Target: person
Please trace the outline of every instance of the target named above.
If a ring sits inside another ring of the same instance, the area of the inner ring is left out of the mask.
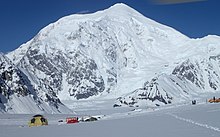
[[[196,100],[193,100],[192,103],[194,106],[196,104]]]
[[[213,98],[214,102],[215,100],[215,95]]]

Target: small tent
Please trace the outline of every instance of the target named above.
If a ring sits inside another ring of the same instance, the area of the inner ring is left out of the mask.
[[[94,117],[91,117],[84,120],[86,122],[94,121],[97,121],[98,119]]]
[[[33,116],[33,117],[28,123],[29,127],[35,126],[39,126],[48,125],[48,122],[46,118],[45,118],[41,115],[37,115]]]
[[[67,119],[66,117],[66,122],[67,124],[78,123],[79,121],[78,122],[78,117],[68,117]]]

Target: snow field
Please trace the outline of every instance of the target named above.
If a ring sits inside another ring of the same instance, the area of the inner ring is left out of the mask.
[[[176,137],[208,137],[206,136],[219,137],[220,135],[220,124],[219,120],[220,110],[220,104],[206,104],[202,104],[194,105],[185,105],[160,109],[137,109],[123,110],[119,108],[118,113],[116,112],[108,113],[110,114],[104,116],[101,120],[93,122],[86,122],[75,124],[60,124],[58,121],[72,115],[45,115],[49,122],[49,126],[35,127],[29,128],[27,125],[28,120],[31,118],[31,115],[0,115],[0,133],[1,137],[13,137],[17,136],[22,137],[45,137],[73,137],[71,136],[80,137],[144,137],[148,136],[159,137],[163,136]]]

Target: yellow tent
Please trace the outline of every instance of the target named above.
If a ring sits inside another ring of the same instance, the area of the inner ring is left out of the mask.
[[[29,127],[35,126],[39,126],[48,125],[48,122],[46,118],[45,118],[41,115],[37,115],[33,116],[33,117],[28,123]]]

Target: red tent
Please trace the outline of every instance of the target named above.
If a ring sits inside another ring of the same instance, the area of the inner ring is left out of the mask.
[[[78,117],[68,117],[67,119],[66,117],[66,122],[67,124],[78,123],[79,121],[78,122]]]

